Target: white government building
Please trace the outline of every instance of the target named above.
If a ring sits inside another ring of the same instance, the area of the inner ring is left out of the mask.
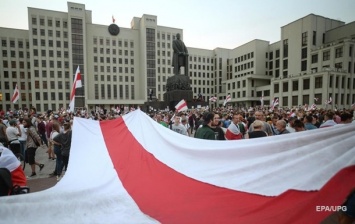
[[[137,106],[149,100],[149,89],[153,89],[153,99],[162,101],[167,78],[173,75],[172,62],[172,42],[178,32],[183,37],[183,29],[157,25],[157,16],[144,14],[141,18],[133,17],[130,28],[125,28],[112,24],[100,25],[92,23],[92,11],[84,9],[86,5],[68,2],[68,12],[62,12],[28,7],[28,16],[29,30],[23,30],[7,28],[0,28],[0,78],[0,93],[2,97],[0,109],[15,109],[35,106],[38,111],[56,110],[68,107],[71,88],[77,66],[80,66],[83,87],[77,90],[75,106],[91,108],[98,106],[109,108],[120,106]],[[219,100],[210,106],[221,106],[227,94],[232,96],[231,105],[248,107],[260,104],[260,98],[264,95],[265,105],[278,96],[280,106],[289,107],[316,103],[319,108],[325,106],[324,101],[332,97],[333,101],[331,107],[348,108],[355,102],[355,22],[347,23],[317,15],[311,14],[281,27],[281,40],[274,43],[256,39],[233,49],[218,48],[211,50],[189,47],[189,74],[194,97],[201,93],[205,101],[215,95]],[[10,100],[17,83],[22,97],[15,105]]]

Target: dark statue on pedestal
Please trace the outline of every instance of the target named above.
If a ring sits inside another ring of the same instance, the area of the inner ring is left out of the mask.
[[[176,39],[175,39],[172,44],[173,48],[173,53],[172,66],[174,67],[173,71],[174,75],[180,75],[180,70],[181,66],[184,66],[185,70],[184,71],[184,75],[188,75],[188,51],[184,43],[180,38],[180,34],[179,33],[176,35]]]
[[[188,51],[184,43],[180,38],[180,34],[178,33],[175,39],[172,44],[173,50],[173,54],[172,63],[174,76],[167,78],[166,89],[167,92],[164,95],[164,101],[168,104],[171,109],[174,109],[174,107],[179,101],[183,99],[188,102],[192,102],[193,96],[192,89],[190,85],[190,80],[188,72],[188,68],[189,56]],[[181,67],[184,67],[184,75],[181,75]]]

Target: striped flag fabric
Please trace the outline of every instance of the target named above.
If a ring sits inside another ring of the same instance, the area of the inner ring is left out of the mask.
[[[188,109],[186,101],[183,99],[175,106],[175,108],[178,112],[187,110]]]
[[[77,88],[81,88],[82,86],[80,70],[79,66],[78,65],[75,75],[74,80],[71,91],[70,97],[69,112],[74,112],[75,104],[75,93]]]
[[[274,110],[275,106],[279,105],[279,98],[275,97],[272,103],[271,104],[271,109]]]
[[[217,100],[217,97],[213,96],[209,99],[209,101],[214,102],[218,101]]]
[[[332,98],[330,96],[329,100],[327,100],[326,99],[325,104],[331,104],[332,102]]]
[[[310,110],[316,110],[317,106],[316,108],[316,104],[312,104],[310,108]]]
[[[16,84],[13,95],[11,99],[11,102],[15,104],[19,99],[20,91],[19,93],[18,85]]]
[[[138,109],[116,120],[97,121],[74,117],[72,140],[68,169],[64,176],[53,188],[33,194],[7,197],[0,197],[0,215],[4,223],[21,223],[31,220],[36,223],[50,223],[54,216],[60,216],[63,223],[252,223],[320,223],[335,210],[322,210],[321,206],[336,208],[340,206],[354,185],[355,173],[355,138],[352,138],[355,125],[340,125],[315,131],[299,132],[283,136],[274,136],[252,140],[240,140],[237,145],[232,141],[212,141],[188,137],[168,130]],[[38,215],[34,210],[47,209],[45,213]],[[42,203],[27,203],[30,201],[39,201]],[[91,169],[94,163],[96,169]],[[284,146],[280,152],[280,145]]]
[[[227,103],[227,102],[231,101],[231,95],[229,95],[231,94],[227,95],[224,101],[223,105],[224,107]]]

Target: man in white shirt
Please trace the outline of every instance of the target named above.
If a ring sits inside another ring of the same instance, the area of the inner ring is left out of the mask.
[[[187,130],[185,126],[180,123],[180,117],[181,119],[180,115],[175,115],[174,122],[172,125],[172,130],[178,133],[188,136]]]

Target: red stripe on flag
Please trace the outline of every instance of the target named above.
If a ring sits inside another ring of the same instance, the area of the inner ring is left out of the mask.
[[[143,212],[163,223],[318,223],[333,212],[316,212],[316,206],[339,206],[355,184],[351,180],[355,179],[355,165],[339,171],[320,191],[309,192],[290,190],[276,197],[269,197],[232,190],[215,186],[195,180],[177,172],[156,159],[153,155],[146,151],[127,128],[123,118],[113,121],[100,123],[107,148],[119,178],[125,188]]]

